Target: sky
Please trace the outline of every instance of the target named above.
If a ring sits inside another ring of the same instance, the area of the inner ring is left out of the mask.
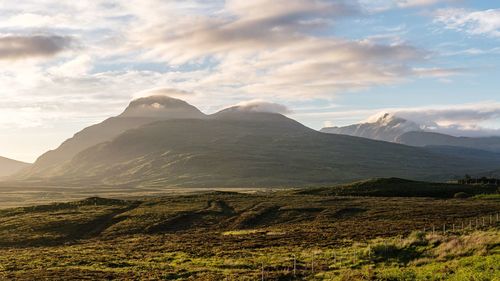
[[[43,152],[52,149],[81,129],[122,112],[131,99],[152,94],[164,94],[186,100],[207,114],[235,104],[275,104],[289,116],[316,130],[326,126],[340,126],[370,120],[383,113],[390,112],[455,135],[471,136],[500,135],[500,0],[432,0],[225,0],[98,0],[62,1],[50,0],[14,1],[0,0],[0,156],[32,162]]]

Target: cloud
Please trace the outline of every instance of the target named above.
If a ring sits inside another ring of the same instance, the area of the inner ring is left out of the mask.
[[[275,113],[284,114],[291,113],[291,111],[285,106],[280,104],[269,102],[268,102],[261,100],[251,100],[253,101],[249,101],[238,103],[235,107],[237,110],[251,112],[258,112]]]
[[[434,22],[443,25],[447,29],[462,31],[472,35],[483,35],[491,37],[500,37],[500,9],[493,9],[478,11],[473,11],[464,9],[452,8],[448,8],[446,9],[441,9],[436,12]]]
[[[408,8],[412,7],[425,6],[434,5],[440,3],[450,2],[450,0],[397,0],[396,2],[399,7]]]
[[[428,107],[397,109],[388,109],[378,112],[367,120],[373,120],[385,113],[391,113],[402,118],[413,121],[421,125],[425,130],[449,134],[456,136],[468,136],[475,137],[479,136],[500,135],[500,129],[486,126],[482,124],[494,123],[500,121],[500,103],[496,102],[486,102],[482,103],[459,105],[453,105],[438,107],[432,106]]]
[[[420,8],[430,6],[446,3],[450,3],[459,1],[461,0],[359,0],[363,8],[369,12],[380,12],[392,9]]]
[[[189,97],[195,95],[195,93],[194,92],[182,90],[174,88],[168,88],[162,87],[160,88],[156,88],[138,92],[138,93],[134,94],[134,98],[138,98],[152,96],[165,96],[177,98],[184,98]]]
[[[13,60],[30,58],[35,57],[51,57],[65,50],[69,49],[74,41],[71,37],[52,35],[33,35],[29,36],[19,35],[4,35],[0,37],[0,60]]]
[[[319,0],[296,0],[254,1],[232,0],[226,2],[222,13],[203,16],[196,14],[169,15],[173,18],[171,25],[165,25],[162,17],[157,22],[147,18],[137,24],[137,28],[131,30],[129,36],[135,47],[150,49],[149,57],[161,57],[171,63],[178,64],[204,57],[232,53],[251,52],[283,46],[299,42],[303,39],[303,33],[330,25],[332,19],[336,19],[355,14],[357,10],[356,6],[350,5],[343,1]]]
[[[126,35],[129,41],[126,48],[146,50],[140,58],[153,61],[162,60],[168,64],[180,67],[187,65],[210,65],[210,73],[198,83],[199,87],[209,91],[225,92],[232,95],[251,95],[255,98],[265,98],[270,95],[292,98],[307,98],[330,97],[341,92],[363,89],[375,86],[399,83],[415,77],[436,77],[437,71],[453,73],[444,69],[435,69],[428,71],[414,69],[413,64],[421,65],[427,62],[431,53],[400,40],[396,42],[366,39],[358,40],[318,35],[327,28],[335,28],[336,23],[344,18],[361,15],[361,9],[356,1],[308,0],[245,1],[241,0],[227,1],[212,14],[184,13],[180,14],[170,11],[171,24],[165,24],[163,10],[159,9],[158,14],[148,9],[148,18],[140,17]]]

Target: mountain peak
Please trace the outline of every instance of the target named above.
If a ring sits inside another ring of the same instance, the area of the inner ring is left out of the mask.
[[[376,123],[380,125],[387,125],[391,124],[394,125],[394,124],[410,122],[411,121],[405,120],[407,119],[402,118],[390,113],[385,113],[374,123]]]
[[[386,113],[382,115],[375,121],[368,122],[342,127],[323,128],[321,131],[327,133],[342,134],[367,138],[386,141],[393,142],[401,135],[407,132],[414,131],[421,131],[420,127],[417,123],[405,119],[390,113]]]
[[[168,118],[166,119],[175,118],[197,118],[204,117],[204,114],[195,107],[182,100],[166,96],[156,95],[154,96],[144,97],[132,101],[122,114],[119,117],[133,117],[156,118]]]

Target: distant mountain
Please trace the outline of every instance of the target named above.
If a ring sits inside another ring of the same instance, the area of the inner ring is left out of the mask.
[[[109,118],[101,123],[88,127],[77,133],[71,138],[62,143],[57,149],[47,152],[38,158],[34,164],[28,169],[24,170],[19,176],[21,178],[42,177],[53,173],[80,152],[88,148],[103,142],[109,141],[128,130],[139,127],[146,124],[162,120],[174,119],[205,118],[206,116],[195,107],[189,104],[184,101],[164,96],[153,96],[142,98],[132,101],[122,114],[116,117]]]
[[[355,137],[320,133],[280,114],[250,111],[242,107],[232,107],[209,116],[199,115],[195,118],[170,119],[151,123],[128,130],[119,135],[77,153],[69,161],[61,161],[50,169],[40,168],[41,173],[29,175],[28,179],[73,185],[109,185],[175,187],[257,187],[321,185],[377,177],[400,177],[414,179],[425,179],[444,180],[456,175],[491,170],[500,165],[500,161],[493,164],[431,152],[424,149]]]
[[[4,157],[0,157],[0,178],[2,177],[9,176],[16,173],[25,168],[27,168],[30,164],[10,159]]]
[[[423,130],[419,124],[391,114],[385,114],[375,122],[369,123],[363,123],[342,127],[327,127],[320,130],[322,132],[334,134],[339,134],[348,135],[392,142],[410,146],[423,147],[428,147],[432,146],[434,151],[438,151],[436,147],[440,146],[447,147],[440,150],[448,154],[451,152],[450,147],[454,147],[495,152],[500,152],[500,137],[459,137],[433,132]],[[456,148],[454,154],[459,154]],[[493,156],[498,157],[498,155]]]
[[[408,132],[403,134],[396,138],[396,142],[407,145],[423,147],[428,146],[451,146],[468,148],[496,152],[500,152],[500,137],[479,137],[475,138],[467,137],[456,137],[444,134],[430,132],[420,131],[418,132]]]
[[[392,142],[405,133],[413,131],[421,131],[420,126],[414,122],[389,114],[385,114],[375,122],[369,123],[363,123],[342,127],[329,127],[323,128],[319,131],[326,133],[347,135]]]

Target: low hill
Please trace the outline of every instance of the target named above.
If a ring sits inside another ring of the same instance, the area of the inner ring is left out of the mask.
[[[9,176],[18,172],[21,170],[30,166],[30,164],[15,160],[3,157],[0,157],[0,178],[2,177]]]
[[[349,184],[330,187],[310,189],[301,190],[297,192],[298,194],[348,196],[363,196],[386,197],[424,197],[447,198],[452,198],[458,193],[465,193],[464,196],[470,196],[480,194],[487,194],[498,193],[497,187],[493,186],[475,186],[446,183],[434,183],[408,180],[397,178],[384,178],[382,179],[375,179],[357,182]]]

